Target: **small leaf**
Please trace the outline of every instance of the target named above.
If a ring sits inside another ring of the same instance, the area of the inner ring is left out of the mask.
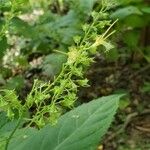
[[[79,36],[75,36],[74,38],[74,42],[77,44],[81,41],[81,37]]]

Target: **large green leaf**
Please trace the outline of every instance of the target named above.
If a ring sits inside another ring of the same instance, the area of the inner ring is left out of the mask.
[[[43,20],[49,20],[47,23],[47,21],[39,25],[37,25],[35,29],[36,29],[39,34],[44,34],[41,36],[47,36],[54,40],[55,43],[56,41],[60,44],[70,45],[73,41],[73,37],[76,35],[80,35],[82,32],[82,26],[83,22],[87,19],[88,15],[91,13],[93,6],[96,1],[97,0],[65,0],[64,3],[69,3],[69,8],[70,6],[69,12],[62,16],[57,15],[53,15],[49,13],[49,15],[44,14],[41,18],[44,17],[45,19]],[[52,18],[54,19],[49,19]],[[41,37],[40,35],[39,37]]]
[[[70,6],[73,10],[77,11],[75,12],[81,16],[77,16],[80,17],[84,17],[80,15],[85,14],[87,15],[88,13],[89,15],[92,10],[94,3],[98,0],[65,0],[65,1],[70,3],[71,5]]]
[[[118,106],[118,102],[121,95],[113,95],[111,96],[103,97],[96,100],[94,100],[87,104],[84,104],[67,113],[61,117],[58,121],[58,124],[55,126],[51,126],[49,125],[45,127],[36,133],[35,133],[31,136],[25,139],[20,141],[20,138],[11,141],[8,150],[27,150],[25,149],[32,150],[92,150],[96,149],[97,146],[101,137],[105,134],[108,128],[109,127]]]

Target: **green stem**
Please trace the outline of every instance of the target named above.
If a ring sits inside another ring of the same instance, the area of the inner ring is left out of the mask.
[[[93,22],[89,27],[87,31],[86,31],[84,36],[79,45],[80,46],[81,46],[89,34],[92,28],[95,24],[96,22],[99,18],[99,14],[103,12],[103,9],[101,9],[97,15],[96,18],[95,17]]]

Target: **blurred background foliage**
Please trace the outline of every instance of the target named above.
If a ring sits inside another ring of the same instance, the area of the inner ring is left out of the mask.
[[[90,14],[93,9],[96,11],[100,7],[100,3],[96,0],[35,0],[27,0],[29,1],[19,0],[14,9],[14,14],[9,22],[6,31],[8,33],[0,37],[0,67],[1,65],[0,74],[0,83],[1,87],[5,87],[21,89],[24,85],[25,79],[35,74],[40,74],[49,78],[50,78],[59,72],[61,68],[61,64],[66,60],[64,55],[54,53],[54,50],[67,51],[67,48],[73,44],[73,37],[83,33],[81,29],[84,23],[90,21]],[[148,5],[149,2],[142,0],[112,0],[108,14],[106,14],[105,18],[111,18],[114,20],[118,18],[119,20],[115,27],[116,33],[112,40],[114,42],[115,48],[105,55],[105,60],[114,62],[119,60],[117,59],[124,59],[125,62],[133,61],[137,61],[144,59],[146,63],[150,63],[149,36],[150,9]],[[3,31],[4,25],[7,24],[7,20],[11,13],[11,2],[8,0],[2,0],[0,7],[0,30]],[[133,63],[133,67],[140,68],[140,63]],[[108,5],[110,2],[105,1]]]
[[[60,72],[62,65],[66,60],[66,55],[60,53],[67,52],[68,47],[74,44],[74,38],[83,34],[82,28],[84,28],[86,22],[91,22],[92,20],[91,14],[93,10],[96,11],[101,7],[101,2],[98,0],[16,0],[12,8],[13,0],[0,0],[0,89],[6,88],[7,89],[16,89],[21,97],[24,97],[30,91],[34,78],[42,79],[46,81],[51,79]],[[150,89],[150,79],[149,77],[150,63],[150,0],[103,0],[105,5],[109,5],[109,9],[102,19],[110,19],[114,20],[119,19],[115,26],[112,28],[117,31],[112,37],[111,41],[113,42],[114,48],[110,51],[99,56],[96,56],[96,62],[98,57],[99,62],[91,69],[94,73],[94,69],[102,69],[99,67],[107,67],[116,72],[115,76],[111,73],[105,73],[110,75],[106,80],[106,84],[110,83],[116,86],[114,90],[107,87],[103,89],[100,89],[100,96],[123,91],[132,92],[130,85],[123,85],[123,79],[133,82],[131,78],[135,78],[136,75],[141,74],[142,82],[141,79],[138,89],[141,95],[145,94],[145,93],[149,95]],[[132,104],[132,99],[128,95],[120,104],[120,110],[123,110]],[[138,103],[139,102],[133,101],[136,103],[138,112],[139,111],[143,110],[143,106]],[[124,150],[129,149],[128,145],[118,147],[119,150]],[[121,72],[121,78],[117,79],[116,75],[118,70],[115,68],[119,68],[119,72]],[[94,81],[100,83],[96,80],[103,80],[98,73]],[[125,118],[124,113],[118,117],[122,122]],[[90,98],[96,96],[90,90]],[[81,98],[89,98],[84,96],[81,91]],[[139,150],[145,150],[148,148],[139,148]],[[57,54],[56,50],[61,52]],[[145,96],[140,99],[144,100]],[[109,67],[115,67],[112,69]]]

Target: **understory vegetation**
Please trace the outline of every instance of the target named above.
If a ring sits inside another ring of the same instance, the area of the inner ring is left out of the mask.
[[[150,114],[150,52],[150,11],[149,2],[145,0],[0,0],[0,150],[106,150],[146,150],[150,149]]]

